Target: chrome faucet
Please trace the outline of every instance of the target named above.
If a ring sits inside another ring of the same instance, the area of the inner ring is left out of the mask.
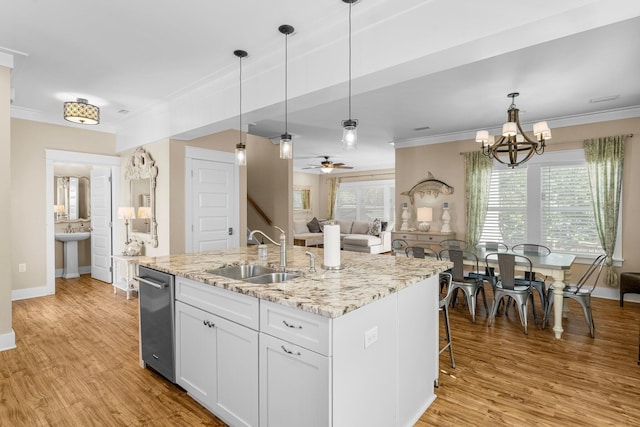
[[[72,229],[71,224],[68,224],[66,229],[65,232],[66,233],[72,233],[73,231],[73,227]]]
[[[310,259],[310,263],[309,272],[312,272],[310,273],[316,272],[315,263],[316,255],[309,251],[306,251],[305,254],[308,255]]]
[[[286,235],[283,229],[277,226],[273,227],[279,231],[280,231],[280,243],[276,242],[262,231],[260,230],[252,230],[247,239],[250,240],[253,238],[255,234],[260,234],[264,237],[268,239],[273,244],[280,247],[280,267],[284,269],[287,263],[286,260]]]

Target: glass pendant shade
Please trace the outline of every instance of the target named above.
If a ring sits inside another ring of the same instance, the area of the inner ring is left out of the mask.
[[[235,153],[236,157],[236,163],[240,166],[245,166],[246,164],[246,145],[242,143],[236,145]]]
[[[343,123],[343,130],[342,145],[345,150],[353,150],[357,148],[357,121],[353,120],[345,120]]]
[[[280,141],[280,159],[293,159],[293,146],[292,139],[290,134],[282,134]]]

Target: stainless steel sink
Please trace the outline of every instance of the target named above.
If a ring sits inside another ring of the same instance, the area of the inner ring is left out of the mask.
[[[277,272],[277,270],[267,267],[259,265],[236,265],[234,266],[230,266],[217,269],[208,270],[205,272],[226,277],[237,280],[244,280],[253,277]]]
[[[272,273],[264,274],[244,279],[243,280],[250,283],[259,284],[264,284],[279,283],[299,277],[299,275],[290,273],[282,272],[274,272]]]

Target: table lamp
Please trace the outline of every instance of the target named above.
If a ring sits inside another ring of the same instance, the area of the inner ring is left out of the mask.
[[[417,210],[417,221],[419,222],[418,229],[421,231],[428,231],[430,228],[430,223],[433,217],[432,208],[430,207],[418,207]]]

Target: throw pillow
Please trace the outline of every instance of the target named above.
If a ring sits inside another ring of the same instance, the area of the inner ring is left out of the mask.
[[[321,233],[322,231],[318,220],[315,216],[308,224],[307,222],[307,227],[311,233]]]
[[[377,236],[380,234],[381,230],[381,220],[377,218],[371,223],[371,226],[370,226],[367,234]]]
[[[381,224],[381,231],[386,231],[388,225],[388,221],[382,221]]]

